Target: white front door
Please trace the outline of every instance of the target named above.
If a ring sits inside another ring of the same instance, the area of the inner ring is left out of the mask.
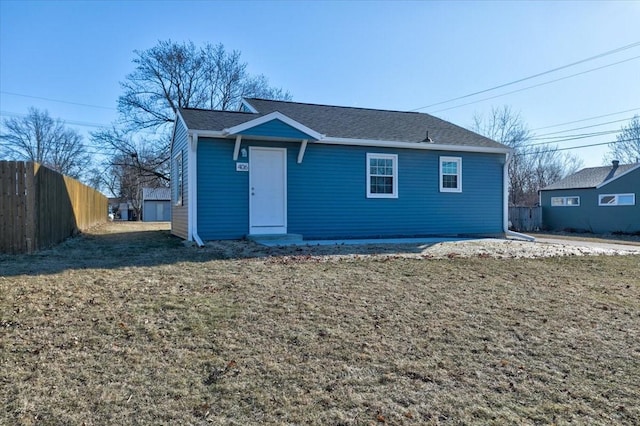
[[[286,165],[286,148],[279,148],[250,147],[249,186],[250,234],[287,234],[287,215],[286,182],[287,178]]]

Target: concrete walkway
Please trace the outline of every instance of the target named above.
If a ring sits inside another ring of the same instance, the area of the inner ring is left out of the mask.
[[[615,250],[622,250],[640,253],[640,245],[627,244],[623,241],[612,243],[597,241],[592,241],[568,239],[564,239],[560,237],[556,238],[540,237],[536,237],[536,243],[547,244],[559,244],[583,247],[597,248]]]

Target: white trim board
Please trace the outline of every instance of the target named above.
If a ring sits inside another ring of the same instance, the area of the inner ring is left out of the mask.
[[[235,126],[223,130],[223,134],[230,135],[234,135],[249,129],[274,120],[279,120],[314,139],[319,140],[325,136],[277,111],[271,113]]]

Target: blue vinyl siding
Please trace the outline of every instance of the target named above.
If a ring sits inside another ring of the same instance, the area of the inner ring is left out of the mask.
[[[188,138],[187,129],[183,126],[181,120],[176,121],[174,138],[173,138],[171,150],[171,233],[182,238],[188,238],[188,188],[189,184],[188,179]],[[183,170],[183,202],[181,206],[176,206],[174,200],[174,195],[176,191],[175,185],[178,180],[176,176],[175,162],[174,160],[180,153],[182,154]]]
[[[288,233],[300,233],[306,238],[344,238],[476,234],[499,234],[503,232],[503,154],[464,153],[348,146],[335,146],[309,143],[302,164],[296,163],[301,142],[284,142],[242,141],[242,147],[256,146],[287,147],[287,179]],[[248,172],[236,172],[233,156],[233,141],[226,140],[200,139],[198,149],[198,233],[204,240],[240,238],[247,234],[249,229]],[[398,199],[366,198],[366,153],[398,154]],[[439,191],[439,160],[441,156],[462,157],[463,193],[443,193]],[[238,158],[242,162],[249,162],[248,158]]]
[[[198,214],[198,234],[203,240],[224,239],[235,239],[242,238],[249,233],[249,204],[248,200],[249,172],[236,172],[236,163],[233,159],[234,141],[200,138],[198,144],[197,162],[198,198],[197,206]],[[248,158],[239,157],[237,162],[247,162]],[[248,145],[243,142],[242,147],[248,149]]]
[[[621,232],[629,233],[640,232],[640,169],[619,178],[600,188],[552,190],[542,191],[541,196],[543,227],[550,230],[565,230],[586,231],[596,233]],[[623,193],[634,193],[636,205],[632,206],[598,206],[598,200],[599,194],[621,194]],[[565,197],[568,196],[580,196],[580,206],[572,207],[551,207],[551,197]]]
[[[247,136],[276,136],[284,138],[301,139],[307,139],[312,140],[313,138],[307,134],[277,119],[275,119],[254,127],[253,127],[241,132],[242,135]]]

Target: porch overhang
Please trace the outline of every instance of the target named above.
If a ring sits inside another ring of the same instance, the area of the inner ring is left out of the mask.
[[[238,158],[243,137],[254,139],[262,139],[301,142],[297,158],[297,163],[302,163],[308,142],[321,140],[325,136],[318,132],[296,121],[277,111],[246,122],[227,129],[223,129],[222,136],[227,138],[235,136],[235,141],[233,155],[233,159],[235,162]]]

